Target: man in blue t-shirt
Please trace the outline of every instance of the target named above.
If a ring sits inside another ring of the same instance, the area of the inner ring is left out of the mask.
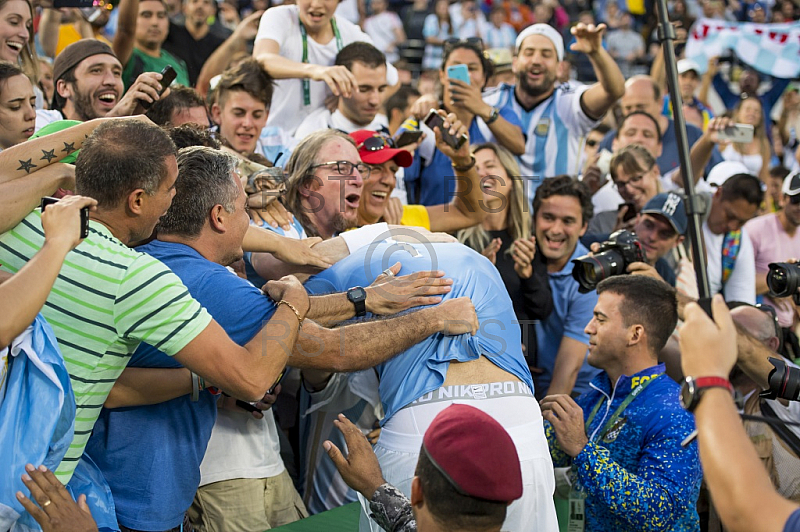
[[[556,531],[557,526],[552,499],[554,479],[544,438],[538,404],[532,394],[533,382],[522,352],[520,331],[509,296],[497,271],[487,259],[464,245],[455,243],[401,244],[385,242],[365,247],[309,280],[305,287],[312,293],[326,293],[371,283],[387,265],[402,262],[402,274],[437,269],[453,279],[452,291],[444,296],[445,303],[452,298],[470,297],[481,323],[476,335],[447,336],[434,335],[404,351],[401,355],[376,366],[379,382],[379,391],[385,414],[380,437],[375,449],[387,480],[409,496],[423,435],[436,414],[454,402],[469,404],[488,413],[508,429],[517,447],[526,490],[522,498],[510,506],[503,530],[531,530]],[[362,529],[380,530],[375,523],[368,520],[368,502],[363,500]]]
[[[179,176],[175,183],[176,195],[158,227],[159,239],[139,248],[166,263],[236,342],[245,344],[269,322],[275,343],[265,345],[265,356],[274,358],[276,364],[331,371],[352,371],[371,367],[430,335],[449,331],[455,334],[472,330],[471,304],[464,298],[390,319],[343,327],[334,331],[319,326],[310,319],[331,320],[353,317],[356,309],[343,293],[321,296],[308,303],[305,291],[295,279],[286,278],[266,286],[269,296],[225,268],[242,257],[242,241],[250,222],[245,210],[246,196],[239,180],[233,177],[237,161],[233,156],[210,148],[195,147],[182,150],[178,157]],[[86,450],[103,472],[111,488],[120,525],[135,530],[169,530],[181,526],[200,482],[200,466],[216,416],[216,400],[190,372],[153,347],[142,345],[133,359],[138,368],[126,369],[106,404],[120,408],[103,410]],[[279,488],[296,493],[286,472],[276,479]],[[465,315],[466,325],[453,321]],[[298,319],[304,331],[297,337]],[[287,503],[293,505],[300,500],[289,497]]]
[[[536,394],[538,398],[554,394],[579,394],[587,391],[589,382],[597,372],[586,363],[586,356],[589,340],[584,328],[591,319],[597,296],[594,292],[582,294],[578,291],[579,285],[572,276],[573,260],[589,252],[578,240],[586,231],[593,210],[590,191],[586,185],[567,176],[545,179],[537,190],[533,205],[535,214],[534,220],[537,251],[542,253],[546,260],[554,303],[554,310],[547,318],[536,325],[537,341],[537,365],[539,369],[535,376]]]

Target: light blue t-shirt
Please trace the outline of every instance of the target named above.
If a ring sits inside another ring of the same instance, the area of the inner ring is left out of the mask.
[[[536,328],[538,347],[538,367],[544,371],[535,378],[537,398],[541,399],[548,389],[552,378],[556,357],[563,337],[567,337],[586,344],[588,349],[589,339],[584,330],[593,317],[593,311],[598,299],[596,291],[584,294],[578,292],[579,285],[572,276],[573,265],[571,261],[588,253],[588,251],[582,244],[578,243],[566,266],[561,271],[548,274],[554,303],[554,310],[546,319],[536,323]],[[589,382],[600,370],[590,367],[585,358],[573,389],[573,393],[583,393],[589,390]]]
[[[368,286],[384,270],[396,262],[401,262],[402,268],[398,275],[430,270],[443,270],[453,282],[452,289],[443,299],[469,297],[473,302],[480,324],[477,335],[446,336],[441,334],[433,335],[376,367],[380,380],[379,390],[385,413],[384,422],[400,409],[427,393],[442,386],[450,361],[464,362],[476,359],[482,354],[499,367],[514,375],[533,389],[531,374],[522,354],[520,328],[516,318],[511,300],[496,268],[483,256],[462,244],[454,243],[401,244],[384,242],[379,244],[366,246],[309,280],[304,286],[312,294],[340,292],[355,286]]]

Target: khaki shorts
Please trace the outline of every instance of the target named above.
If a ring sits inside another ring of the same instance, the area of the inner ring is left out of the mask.
[[[309,515],[286,470],[274,477],[259,479],[237,479],[222,481],[205,485],[199,488],[188,514],[196,532],[249,532],[265,530],[294,522]]]

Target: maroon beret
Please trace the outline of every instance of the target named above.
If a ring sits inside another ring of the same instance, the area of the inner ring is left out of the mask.
[[[423,448],[433,464],[459,492],[477,498],[500,502],[510,502],[520,498],[524,494],[519,459],[514,442],[504,428],[494,419],[484,412],[468,405],[455,404],[438,413],[423,437]]]

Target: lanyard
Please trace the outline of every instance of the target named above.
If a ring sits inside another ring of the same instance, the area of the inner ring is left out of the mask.
[[[614,424],[619,416],[636,397],[651,383],[662,374],[660,374],[640,384],[626,397],[613,414],[611,418],[607,422],[599,434],[599,438],[602,438]],[[585,426],[587,435],[589,434],[589,428],[605,398],[601,398],[591,412]]]
[[[308,39],[307,32],[301,20],[299,24],[302,40],[303,50],[302,61],[304,64],[308,64]],[[342,41],[335,18],[331,17],[331,26],[336,40],[337,54],[343,47]],[[310,90],[310,82],[308,78],[304,78],[302,83],[303,87],[303,91],[304,105],[307,106],[311,105]]]

